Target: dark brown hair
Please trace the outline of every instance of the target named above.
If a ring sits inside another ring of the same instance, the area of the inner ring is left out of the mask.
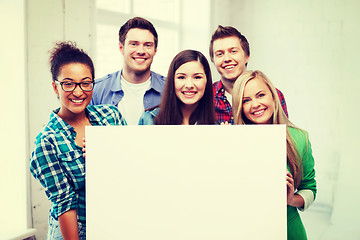
[[[155,119],[155,125],[178,125],[182,124],[183,118],[181,110],[181,105],[182,103],[175,94],[175,86],[174,82],[175,78],[175,71],[182,65],[188,62],[195,61],[199,61],[203,66],[207,81],[203,97],[199,100],[199,104],[192,114],[189,123],[192,124],[216,124],[216,119],[213,101],[212,78],[209,64],[205,56],[201,52],[194,50],[184,50],[177,54],[172,61],[170,65],[160,105],[160,110],[158,115]]]
[[[85,51],[77,47],[75,42],[68,41],[66,42],[58,42],[52,50],[50,50],[50,69],[52,76],[53,81],[57,80],[59,74],[62,66],[71,63],[81,63],[87,65],[90,69],[92,75],[93,81],[95,77],[95,72],[93,63],[91,59]]]
[[[234,37],[232,36],[238,37],[242,48],[245,53],[246,57],[250,56],[250,49],[249,44],[247,40],[244,35],[242,35],[236,28],[229,26],[222,27],[220,24],[213,34],[210,43],[209,52],[212,62],[213,60],[214,55],[213,48],[213,44],[215,40],[230,37]]]
[[[121,27],[119,31],[119,40],[122,45],[126,44],[125,43],[126,36],[130,29],[137,28],[141,29],[148,30],[151,32],[154,37],[155,50],[157,48],[158,42],[158,35],[152,23],[149,21],[143,18],[139,17],[135,17],[131,19],[130,19],[123,25]]]

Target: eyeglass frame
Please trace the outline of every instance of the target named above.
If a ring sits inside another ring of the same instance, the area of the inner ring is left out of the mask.
[[[85,82],[76,83],[71,81],[65,81],[61,82],[56,79],[54,81],[59,83],[60,84],[63,91],[68,92],[73,92],[77,87],[78,86],[79,86],[81,90],[85,92],[89,92],[93,90],[94,88],[95,82],[94,80],[90,81],[86,81],[86,83],[89,82],[91,83],[92,89],[88,90],[84,90],[81,85],[82,84]],[[76,85],[75,86],[73,89],[74,90],[64,90],[63,85],[65,83],[69,83],[69,82]]]

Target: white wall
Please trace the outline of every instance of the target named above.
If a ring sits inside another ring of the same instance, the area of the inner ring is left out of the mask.
[[[360,81],[356,80],[359,75],[358,59],[359,49],[359,31],[357,25],[360,21],[359,13],[360,5],[358,1],[345,1],[331,0],[313,1],[309,0],[299,1],[278,0],[274,1],[249,0],[241,1],[233,0],[230,8],[231,24],[238,28],[247,38],[250,43],[251,53],[248,69],[258,69],[263,71],[284,94],[287,102],[290,118],[295,124],[309,132],[316,164],[318,187],[317,199],[313,205],[314,209],[333,209],[332,222],[338,224],[344,220],[346,228],[354,230],[346,236],[353,237],[355,225],[360,212],[358,205],[360,198],[358,191],[360,185],[355,177],[360,165],[356,152],[357,136],[360,132],[358,123],[360,115],[356,109]],[[344,236],[345,228],[340,228],[340,236]]]
[[[25,78],[26,71],[25,62],[25,21],[24,16],[25,6],[24,1],[2,0],[0,6],[0,30],[2,34],[0,42],[0,70],[1,74],[0,87],[2,93],[0,94],[1,110],[0,126],[1,138],[0,148],[1,156],[0,193],[1,191],[0,206],[0,238],[2,238],[11,232],[15,233],[23,231],[28,227],[28,207],[27,183],[26,179],[28,175],[26,167],[27,147],[26,149],[27,136],[26,132],[27,128]]]
[[[240,1],[232,0],[212,0],[210,8],[211,13],[209,38],[205,46],[197,46],[206,56],[211,34],[218,24],[235,26],[249,39],[251,51],[251,57],[248,69],[262,69],[286,96],[291,121],[309,131],[316,162],[317,178],[319,185],[319,194],[314,206],[323,209],[333,208],[332,222],[338,224],[343,220],[351,233],[353,225],[347,223],[358,222],[356,218],[360,213],[358,205],[360,197],[356,190],[360,189],[360,184],[355,177],[360,166],[356,152],[357,146],[356,135],[360,132],[357,124],[359,116],[356,109],[357,97],[360,83],[356,80],[360,71],[356,64],[359,51],[359,31],[356,26],[360,21],[358,14],[359,4],[356,0],[300,1],[277,0],[273,1],[247,0]],[[51,78],[47,61],[48,57],[47,51],[52,47],[55,40],[74,40],[92,56],[93,50],[93,24],[94,0],[71,1],[67,0],[28,1],[27,21],[28,33],[29,129],[30,139],[28,149],[31,149],[36,135],[47,121],[51,110],[58,106],[57,100],[51,89]],[[40,229],[40,233],[45,233],[47,226],[47,217],[49,206],[43,190],[37,182],[32,181],[34,226]],[[15,60],[16,70],[9,68],[5,79],[22,79],[24,73],[18,63],[23,60]],[[21,94],[23,88],[16,82],[18,88],[17,95],[10,95],[12,100],[14,96],[21,102],[26,94]],[[22,112],[10,108],[5,111],[21,115],[10,120],[23,119]],[[9,43],[20,46],[15,36]],[[214,71],[214,81],[219,79],[218,74]],[[17,11],[21,11],[23,6],[19,5]],[[22,21],[21,16],[13,22]],[[5,95],[3,102],[10,97]],[[119,54],[116,48],[113,54]],[[16,58],[25,55],[21,53]],[[209,30],[203,29],[204,33]]]

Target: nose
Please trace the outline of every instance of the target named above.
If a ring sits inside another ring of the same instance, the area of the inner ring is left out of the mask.
[[[260,104],[259,100],[255,99],[253,100],[252,101],[252,108],[257,108],[261,105]]]
[[[140,45],[142,44],[138,45],[137,50],[137,54],[139,55],[143,55],[145,52],[144,48],[145,50],[144,45]]]
[[[224,55],[224,61],[226,62],[230,62],[231,60],[230,54],[227,52],[225,52]]]
[[[185,87],[188,89],[190,89],[194,87],[194,85],[191,77],[187,77],[185,81]]]
[[[73,91],[73,95],[76,96],[81,96],[83,93],[83,91],[80,87],[80,85],[77,85]]]

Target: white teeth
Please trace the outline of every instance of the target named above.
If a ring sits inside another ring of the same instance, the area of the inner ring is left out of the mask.
[[[183,92],[185,96],[186,95],[194,95],[196,93],[192,92]]]
[[[233,69],[235,67],[233,66],[226,66],[225,69]]]
[[[260,115],[266,110],[259,110],[261,111],[257,111],[252,114],[256,115]]]
[[[75,103],[80,103],[84,101],[84,99],[80,100],[76,100],[72,99],[70,100]]]
[[[139,63],[143,63],[146,59],[140,58],[135,58],[135,61]]]

